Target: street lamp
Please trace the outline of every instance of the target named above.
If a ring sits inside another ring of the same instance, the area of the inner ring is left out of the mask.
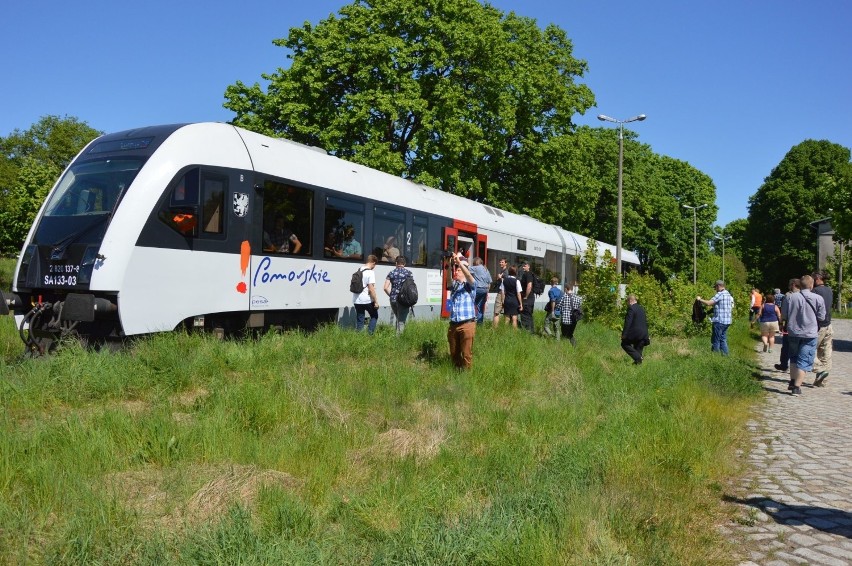
[[[597,118],[602,121],[612,122],[618,124],[619,128],[619,150],[618,173],[617,221],[616,250],[616,267],[619,279],[622,275],[621,255],[622,247],[622,182],[623,160],[623,124],[636,121],[642,121],[646,119],[646,115],[642,114],[625,120],[620,120],[601,114]]]
[[[714,232],[714,238],[722,241],[722,280],[726,282],[725,275],[725,242],[733,237],[732,235],[724,236],[724,231],[720,234]]]
[[[707,204],[704,204],[696,206],[690,206],[684,204],[683,207],[688,209],[692,209],[693,213],[694,225],[694,244],[693,267],[693,284],[696,285],[697,275],[697,210],[701,209],[707,206]]]

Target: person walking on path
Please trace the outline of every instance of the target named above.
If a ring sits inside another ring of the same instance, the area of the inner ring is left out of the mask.
[[[768,294],[762,307],[758,318],[761,336],[761,340],[763,343],[763,352],[771,353],[775,342],[775,336],[779,329],[779,323],[781,316],[780,310],[775,303],[775,295]]]
[[[451,266],[454,278],[449,304],[450,314],[450,322],[447,336],[448,340],[451,360],[457,369],[470,369],[472,365],[473,353],[472,349],[476,331],[475,294],[475,279],[470,271],[466,260],[460,252],[451,258]]]
[[[481,257],[474,257],[473,265],[469,268],[474,277],[476,290],[475,297],[476,317],[478,326],[483,323],[485,308],[488,297],[488,293],[492,280],[491,274],[483,264]]]
[[[757,288],[753,288],[751,291],[751,302],[749,319],[750,327],[753,327],[754,323],[760,315],[761,309],[763,302],[763,298],[761,294]]]
[[[815,355],[819,328],[818,323],[825,318],[826,309],[822,297],[811,292],[813,285],[813,278],[809,275],[804,275],[800,281],[801,288],[798,293],[794,287],[791,294],[785,299],[782,311],[782,317],[786,324],[788,335],[790,381],[788,388],[794,396],[802,395],[801,387],[805,373],[811,371]]]
[[[397,255],[395,258],[396,267],[387,275],[383,289],[390,299],[392,313],[395,319],[395,329],[397,335],[401,335],[404,329],[407,317],[410,311],[410,307],[401,305],[397,302],[397,298],[404,282],[409,277],[413,277],[413,273],[405,267],[407,261],[404,255]]]
[[[628,305],[625,317],[624,325],[621,336],[621,347],[633,360],[634,365],[640,365],[643,360],[643,350],[646,345],[650,344],[649,334],[646,314],[645,310],[637,301],[636,295],[631,293],[627,298]]]
[[[775,364],[774,368],[778,371],[785,373],[789,372],[789,353],[788,336],[783,316],[779,322],[779,327],[781,335],[781,345],[779,363]],[[783,305],[788,295],[792,292],[794,281],[796,282],[796,287],[800,287],[800,282],[798,278],[788,280],[788,291],[784,295],[780,294],[780,289],[775,290],[776,303],[779,309],[783,309]]]
[[[703,299],[699,296],[695,298],[705,305],[713,307],[713,313],[711,317],[712,328],[711,343],[711,351],[718,352],[725,356],[729,355],[729,350],[727,340],[727,333],[728,329],[732,323],[732,317],[734,302],[732,295],[727,291],[723,280],[717,280],[715,284],[716,293],[711,299],[707,300]]]
[[[815,271],[812,275],[814,282],[813,292],[822,297],[826,308],[825,318],[819,322],[819,329],[817,341],[817,347],[813,370],[816,374],[814,382],[815,386],[822,387],[831,370],[831,362],[833,346],[833,336],[831,312],[834,297],[832,289],[825,284],[826,275],[824,271]]]

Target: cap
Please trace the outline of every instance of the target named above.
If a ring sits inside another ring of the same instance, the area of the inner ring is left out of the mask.
[[[715,282],[715,286],[723,286],[725,285],[724,281],[720,279]]]

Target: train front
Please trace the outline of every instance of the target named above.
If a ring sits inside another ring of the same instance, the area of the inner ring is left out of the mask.
[[[115,292],[90,290],[90,282],[105,258],[101,253],[101,246],[116,209],[139,171],[165,132],[128,131],[98,138],[86,147],[69,166],[49,194],[32,226],[18,262],[14,277],[12,293],[0,292],[0,314],[8,314],[12,310],[22,338],[31,354],[44,354],[65,337],[73,337],[88,342],[105,343],[122,338],[117,312],[117,297]]]

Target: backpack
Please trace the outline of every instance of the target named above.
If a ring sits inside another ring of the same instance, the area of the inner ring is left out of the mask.
[[[349,288],[350,292],[358,294],[362,293],[366,287],[363,283],[363,272],[361,267],[356,272],[352,274],[350,283]]]
[[[544,293],[545,283],[541,278],[537,276],[535,272],[529,271],[532,276],[532,292],[536,295],[540,295]]]
[[[396,302],[404,307],[412,307],[418,302],[418,290],[415,282],[413,276],[408,276],[403,282],[397,295]]]
[[[573,309],[571,315],[571,317],[574,322],[578,322],[582,320],[584,315],[584,314],[581,307],[576,307],[578,308]]]

